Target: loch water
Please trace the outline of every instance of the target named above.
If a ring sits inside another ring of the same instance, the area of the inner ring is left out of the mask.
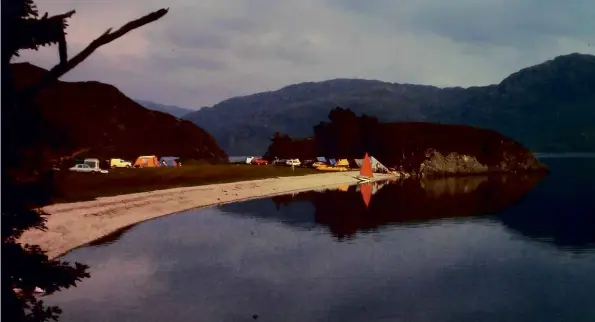
[[[76,287],[42,298],[48,303],[63,308],[62,321],[402,321],[595,321],[595,157],[553,157],[545,155],[542,160],[552,168],[548,176],[533,174],[402,181],[281,196],[194,210],[159,218],[130,227],[65,255],[64,259],[89,264],[91,276]]]

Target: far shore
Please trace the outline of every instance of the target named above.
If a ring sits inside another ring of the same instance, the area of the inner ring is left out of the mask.
[[[42,209],[49,214],[46,231],[34,230],[26,231],[18,241],[24,244],[35,244],[47,251],[50,258],[56,258],[75,248],[80,247],[120,229],[140,222],[167,215],[192,209],[252,199],[319,189],[331,189],[339,186],[357,184],[358,170],[347,172],[325,173],[291,177],[283,177],[255,180],[168,189],[98,198],[94,200],[50,205]],[[375,174],[374,181],[391,179],[396,176]]]

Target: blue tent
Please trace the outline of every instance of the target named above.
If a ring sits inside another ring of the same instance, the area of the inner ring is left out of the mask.
[[[178,161],[180,159],[177,157],[173,157],[169,156],[171,157],[161,157],[159,161],[162,165],[169,167],[174,167],[178,165]]]
[[[336,159],[332,158],[330,160],[329,158],[329,163],[333,166],[337,163]]]
[[[316,157],[317,161],[321,162],[325,162],[328,160],[324,157],[317,157],[317,159]]]

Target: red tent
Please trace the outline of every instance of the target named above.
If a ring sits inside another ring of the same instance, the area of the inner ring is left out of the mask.
[[[373,173],[371,161],[367,153],[366,152],[360,171],[360,176],[365,177],[371,178],[373,177]]]

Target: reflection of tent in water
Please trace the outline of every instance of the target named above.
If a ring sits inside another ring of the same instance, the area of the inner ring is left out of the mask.
[[[363,200],[367,207],[369,206],[372,196],[378,192],[381,188],[385,186],[385,183],[367,182],[361,184],[356,187],[356,191],[358,191],[361,193]]]
[[[370,183],[364,183],[360,185],[360,191],[364,202],[367,208],[369,206],[373,193],[374,185]]]

